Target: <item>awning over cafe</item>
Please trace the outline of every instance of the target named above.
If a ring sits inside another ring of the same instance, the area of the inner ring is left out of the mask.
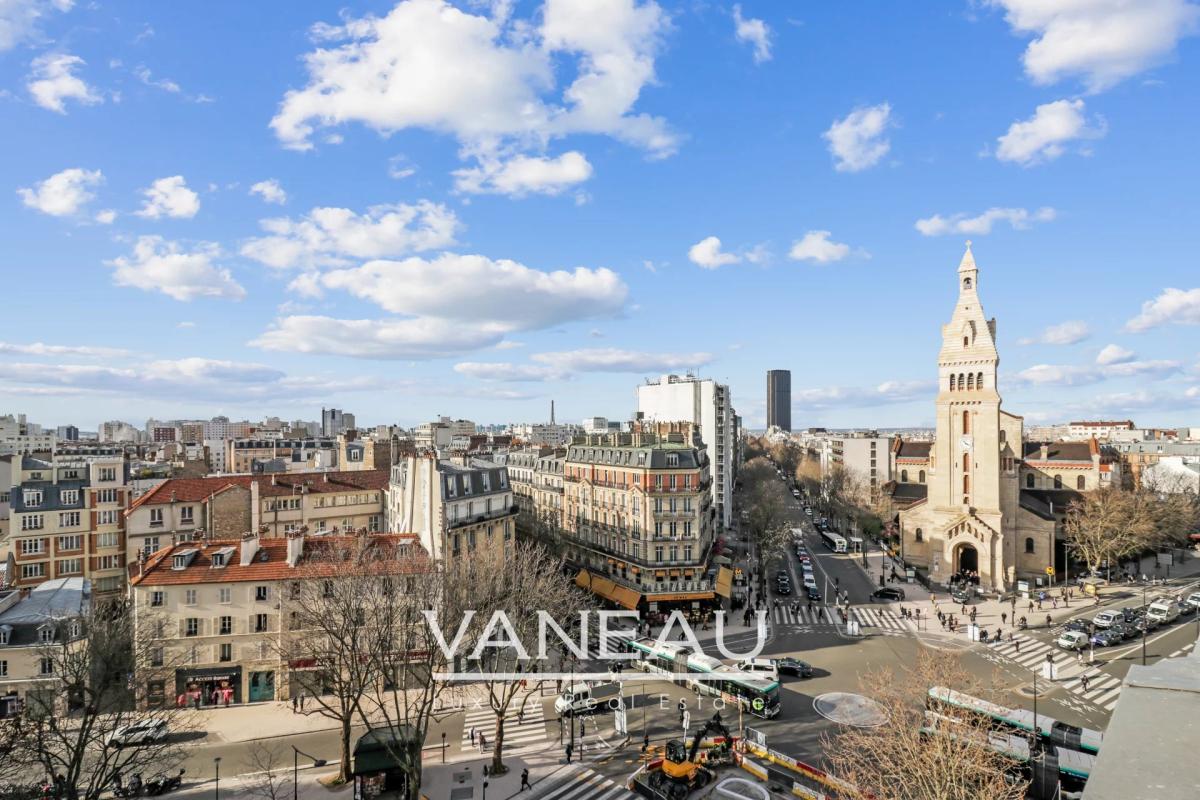
[[[581,570],[576,579],[576,585],[628,609],[636,609],[641,597],[640,593],[626,587],[620,586],[609,579],[591,573],[587,570]]]
[[[725,567],[720,567],[715,584],[715,593],[726,598],[731,598],[732,575],[732,571]]]

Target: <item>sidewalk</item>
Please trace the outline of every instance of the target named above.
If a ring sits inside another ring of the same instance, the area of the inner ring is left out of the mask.
[[[879,586],[879,575],[884,575],[885,585],[902,587],[907,599],[898,605],[918,615],[920,635],[969,641],[967,627],[971,610],[976,611],[976,623],[991,635],[999,626],[1006,635],[1017,630],[1016,623],[1023,616],[1027,617],[1028,631],[1047,630],[1047,616],[1050,620],[1049,630],[1053,630],[1083,612],[1094,613],[1094,609],[1120,603],[1128,603],[1136,594],[1140,602],[1142,584],[1118,583],[1101,588],[1097,598],[1084,595],[1077,585],[1068,584],[1073,596],[1064,602],[1060,595],[1063,585],[1042,588],[1048,596],[1039,606],[1036,589],[1028,599],[1010,595],[1002,599],[978,599],[966,606],[967,614],[963,614],[963,606],[952,600],[948,589],[929,591],[921,583],[903,583],[903,564],[866,542],[868,566],[864,569],[861,557],[851,559],[867,576],[875,586]],[[1190,579],[1200,577],[1200,557],[1191,557],[1185,563],[1171,568],[1170,583],[1150,586],[1149,592],[1176,591]],[[952,633],[938,622],[937,611],[956,616],[957,631]],[[1152,556],[1143,562],[1147,575],[1154,575]],[[886,582],[893,566],[899,579],[894,583]]]

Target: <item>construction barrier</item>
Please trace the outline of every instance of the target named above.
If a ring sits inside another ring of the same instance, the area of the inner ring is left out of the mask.
[[[852,786],[817,768],[813,767],[790,756],[757,744],[748,739],[743,741],[744,751],[763,759],[768,763],[782,767],[794,774],[792,792],[795,796],[825,800],[828,791],[834,797],[853,796],[857,794]]]

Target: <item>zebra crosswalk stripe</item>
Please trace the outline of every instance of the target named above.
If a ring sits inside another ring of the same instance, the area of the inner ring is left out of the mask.
[[[518,722],[518,712],[522,698],[516,697],[510,704],[505,715],[504,738],[505,748],[511,748],[545,741],[545,723],[542,703],[538,697],[530,698]],[[464,747],[472,746],[470,733],[472,729],[484,735],[489,747],[493,746],[496,723],[496,715],[487,703],[481,703],[478,707],[472,704],[465,707],[462,739]]]
[[[522,795],[528,800],[634,800],[637,796],[622,786],[586,767],[573,764],[562,769],[537,784],[529,794]]]

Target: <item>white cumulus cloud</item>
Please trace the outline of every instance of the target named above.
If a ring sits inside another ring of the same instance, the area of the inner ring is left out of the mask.
[[[178,243],[166,240],[158,236],[140,236],[134,245],[132,255],[119,257],[105,263],[114,268],[113,279],[117,285],[160,292],[176,300],[187,302],[197,298],[211,298],[241,300],[245,295],[245,290],[234,279],[228,269],[220,267],[215,263],[222,254],[220,247],[214,243],[201,242],[189,250]]]
[[[69,168],[53,175],[38,183],[33,188],[20,188],[16,191],[26,206],[52,216],[71,216],[77,214],[94,196],[93,189],[103,183],[104,178],[100,170],[87,170],[79,168]]]
[[[973,217],[964,212],[945,216],[936,213],[930,217],[917,220],[915,227],[923,236],[935,236],[951,234],[985,235],[990,233],[996,223],[1006,222],[1015,230],[1023,230],[1029,228],[1033,223],[1048,222],[1055,219],[1057,212],[1053,208],[1045,207],[1032,211],[1022,208],[1010,208],[993,207]]]
[[[65,101],[72,100],[88,106],[103,102],[102,96],[74,73],[87,63],[80,57],[65,53],[47,53],[33,60],[26,87],[35,103],[43,108],[62,114],[66,113]]]
[[[1091,92],[1101,91],[1168,59],[1181,38],[1196,33],[1200,18],[1200,7],[1187,0],[988,0],[992,5],[1004,8],[1008,22],[1015,32],[1034,36],[1023,55],[1024,71],[1037,84],[1051,84],[1069,76],[1079,76]]]
[[[146,199],[141,209],[134,213],[138,216],[150,219],[158,219],[163,217],[176,218],[192,218],[199,212],[200,202],[198,194],[187,187],[184,177],[179,175],[156,179],[151,186],[141,191]]]
[[[848,172],[862,171],[875,165],[890,151],[890,140],[885,136],[891,124],[891,105],[885,102],[878,105],[856,109],[841,120],[836,120],[823,135],[834,158],[836,170]]]
[[[741,257],[735,254],[723,252],[721,241],[717,236],[708,236],[690,247],[688,253],[689,260],[705,269],[716,269],[722,266],[741,262]]]
[[[641,148],[657,158],[674,153],[679,139],[663,119],[634,110],[642,91],[655,80],[655,62],[669,21],[662,9],[651,0],[545,0],[537,14],[524,18],[513,15],[511,3],[489,16],[471,13],[442,0],[401,0],[385,16],[343,17],[341,25],[320,24],[313,30],[321,45],[305,57],[308,85],[286,93],[270,125],[281,143],[288,148],[309,149],[317,129],[359,123],[385,134],[415,127],[455,136],[465,159],[508,158],[557,138],[578,133],[606,135]],[[574,75],[569,85],[558,86],[558,74]]]
[[[340,319],[324,316],[294,315],[277,319],[271,327],[249,344],[272,351],[326,354],[358,358],[419,360],[455,356],[495,345],[502,341],[505,331],[501,326],[429,318],[407,319]]]
[[[1167,324],[1200,325],[1200,288],[1185,290],[1166,288],[1156,299],[1144,302],[1140,314],[1126,322],[1125,330],[1131,332],[1142,332]]]
[[[657,373],[706,366],[714,357],[707,352],[679,353],[658,353],[626,350],[615,348],[589,348],[569,351],[537,353],[532,355],[530,359],[566,373],[582,372],[645,373]]]
[[[789,252],[789,259],[808,261],[819,263],[829,263],[839,261],[847,257],[850,253],[851,249],[849,245],[831,240],[831,232],[826,230],[814,230],[806,233],[801,239],[794,242]]]
[[[733,8],[733,17],[735,25],[735,35],[737,40],[752,45],[754,61],[760,63],[770,60],[772,56],[771,51],[771,31],[768,25],[761,19],[743,17],[741,4],[735,4]]]
[[[10,355],[51,356],[71,355],[76,356],[104,358],[122,358],[132,356],[131,352],[123,349],[94,346],[53,345],[40,342],[36,342],[25,344],[12,343],[0,341],[0,354]]]
[[[1096,362],[1099,365],[1104,366],[1132,361],[1137,357],[1133,351],[1116,344],[1109,344],[1102,349],[1097,355]]]
[[[505,160],[494,158],[483,158],[477,166],[454,171],[456,189],[461,192],[473,194],[499,194],[520,197],[530,194],[556,195],[589,179],[592,174],[592,167],[584,155],[577,151],[570,151],[556,158],[518,155]]]
[[[287,194],[277,179],[272,178],[258,182],[252,185],[249,190],[250,194],[259,196],[265,202],[273,204],[286,204],[287,200]]]
[[[1014,122],[1005,134],[999,137],[995,154],[997,159],[1029,166],[1058,158],[1064,153],[1071,142],[1102,137],[1106,131],[1106,125],[1103,120],[1098,118],[1090,122],[1086,118],[1084,101],[1080,99],[1070,100],[1063,99],[1037,106],[1034,115],[1026,120]]]
[[[37,40],[40,33],[38,24],[43,18],[56,12],[67,12],[73,7],[73,0],[0,0],[0,52],[6,51],[24,42]]]
[[[1042,344],[1059,345],[1068,345],[1077,343],[1086,339],[1091,335],[1091,330],[1084,321],[1072,320],[1046,327],[1037,337],[1019,339],[1018,343],[1022,345]]]
[[[250,240],[240,249],[242,255],[277,269],[348,265],[352,260],[399,256],[453,245],[460,224],[455,213],[444,205],[423,200],[413,204],[374,205],[361,214],[345,208],[319,207],[298,219],[284,217],[261,220],[260,225],[268,235]]]

